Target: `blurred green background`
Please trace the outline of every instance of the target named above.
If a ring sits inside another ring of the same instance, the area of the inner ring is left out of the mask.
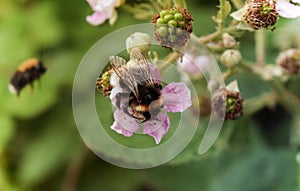
[[[290,131],[293,124],[291,115],[282,106],[276,106],[272,109],[264,108],[253,115],[243,117],[235,121],[226,123],[214,147],[204,155],[197,155],[197,146],[200,140],[197,136],[182,154],[166,165],[145,170],[130,170],[117,167],[107,163],[102,160],[86,148],[76,128],[72,111],[72,86],[75,73],[82,58],[90,47],[102,37],[118,28],[141,22],[122,10],[118,9],[119,17],[114,26],[109,26],[107,22],[99,27],[90,26],[85,20],[85,16],[92,14],[92,10],[84,0],[75,1],[69,0],[0,0],[0,150],[0,191],[27,191],[36,190],[47,191],[60,190],[69,191],[73,190],[92,191],[180,191],[185,190],[192,191],[196,190],[213,191],[292,191],[297,190],[297,166],[295,160],[295,150],[290,145]],[[10,94],[7,89],[10,79],[19,64],[24,60],[31,57],[41,57],[48,70],[39,83],[35,83],[33,93],[26,87],[19,98]],[[194,20],[194,32],[198,35],[205,35],[213,32],[215,26],[211,18],[218,10],[216,6],[219,1],[198,1],[194,0],[187,3]],[[256,97],[269,90],[268,85],[248,74],[244,74],[234,77],[241,80],[240,87],[245,99]],[[253,34],[249,33],[239,39],[242,43],[241,55],[250,60],[254,60],[254,51]],[[267,60],[274,61],[274,56],[280,48],[274,41],[270,41]],[[276,32],[271,36],[277,36]],[[254,92],[252,86],[256,87]]]

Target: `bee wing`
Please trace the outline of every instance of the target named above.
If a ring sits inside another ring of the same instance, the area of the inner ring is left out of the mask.
[[[127,61],[124,59],[120,57],[116,56],[110,56],[109,60],[114,71],[121,80],[127,85],[137,98],[138,98],[137,83],[137,82],[135,79],[135,77],[130,70],[126,67],[127,65]]]
[[[138,77],[139,82],[145,82],[152,86],[153,84],[154,86],[154,82],[151,70],[148,62],[145,55],[144,54],[140,49],[135,49],[135,48],[131,50],[131,58],[136,61],[137,65],[137,69]]]
[[[122,71],[126,69],[126,62],[127,64],[126,60],[120,57],[116,56],[110,56],[109,59],[110,62],[112,67],[113,67],[114,72],[121,78],[122,72]]]

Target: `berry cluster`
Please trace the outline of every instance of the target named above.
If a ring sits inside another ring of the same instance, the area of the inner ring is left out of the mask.
[[[300,70],[300,50],[296,49],[290,49],[281,53],[278,57],[276,63],[281,67],[287,72],[291,74],[298,74]]]
[[[193,20],[190,14],[186,9],[180,8],[170,8],[172,9],[167,9],[163,10],[158,14],[154,17],[152,22],[156,24],[155,27],[155,38],[158,42],[159,41],[162,46],[170,48],[174,48],[176,46],[180,46],[178,47],[184,46],[187,41],[190,37],[190,33],[192,32],[192,20]]]
[[[242,98],[240,93],[239,92],[227,90],[226,88],[221,88],[223,89],[218,90],[215,95],[212,101],[212,105],[213,109],[218,115],[226,120],[230,119],[232,120],[236,119],[242,115],[243,111],[243,98]]]

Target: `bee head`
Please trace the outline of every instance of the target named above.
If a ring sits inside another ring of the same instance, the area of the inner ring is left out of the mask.
[[[140,85],[140,83],[138,86],[139,94],[141,102],[141,103],[146,104],[150,104],[154,101],[158,99],[159,99],[159,98],[161,94],[160,89],[159,89],[155,87],[144,84]]]

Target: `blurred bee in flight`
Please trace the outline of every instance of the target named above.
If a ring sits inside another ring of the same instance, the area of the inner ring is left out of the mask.
[[[13,94],[17,94],[17,96],[19,96],[21,91],[25,86],[29,84],[32,89],[33,87],[33,83],[34,81],[39,79],[46,71],[46,69],[42,61],[36,58],[31,58],[24,61],[24,62],[20,64],[17,70],[11,78],[10,83],[8,87],[10,92]]]
[[[111,83],[114,87],[119,86],[122,91],[116,94],[116,106],[123,111],[128,115],[139,120],[140,122],[144,122],[152,118],[156,117],[163,107],[163,102],[161,94],[162,87],[160,82],[157,82],[157,80],[153,79],[153,74],[151,70],[152,65],[146,59],[145,55],[138,48],[131,51],[131,58],[128,62],[124,59],[120,57],[116,56],[110,56],[110,62],[114,72],[111,77]]]

